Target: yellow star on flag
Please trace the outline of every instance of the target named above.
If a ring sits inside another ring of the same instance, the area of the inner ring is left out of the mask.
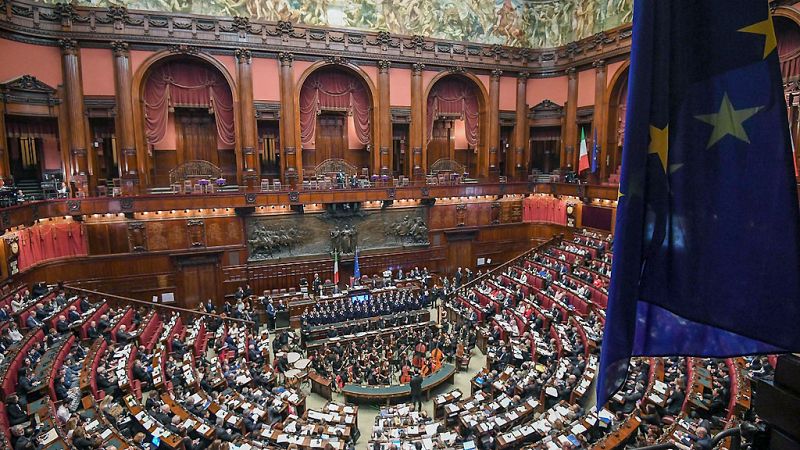
[[[741,32],[764,35],[765,39],[763,58],[766,59],[769,54],[777,47],[777,41],[771,16],[768,15],[768,19],[740,29],[737,31]]]
[[[709,139],[707,146],[709,148],[726,136],[729,135],[749,144],[750,140],[743,126],[743,122],[747,120],[762,109],[761,106],[736,110],[729,99],[727,93],[725,93],[722,100],[718,113],[694,116],[695,118],[711,125],[714,127]]]
[[[651,125],[649,128],[650,132],[650,143],[648,149],[648,154],[657,154],[664,170],[666,173],[669,145],[669,127],[668,125],[663,128],[659,128]]]

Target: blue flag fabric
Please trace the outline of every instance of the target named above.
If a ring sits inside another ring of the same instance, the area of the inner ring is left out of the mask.
[[[636,0],[622,169],[613,252],[613,269],[597,385],[598,405],[603,405],[625,381],[630,356],[678,355],[716,357],[800,350],[800,283],[797,278],[800,259],[798,202],[786,113],[774,31],[766,0]]]
[[[359,262],[358,257],[358,249],[357,247],[355,251],[354,262],[354,278],[357,284],[361,277]]]
[[[590,169],[591,173],[596,173],[599,167],[598,162],[599,154],[600,150],[597,135],[597,130],[595,127],[593,138],[593,147],[591,161],[591,167]]]

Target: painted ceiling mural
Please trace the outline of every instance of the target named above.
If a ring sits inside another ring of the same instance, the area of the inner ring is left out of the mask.
[[[414,35],[469,42],[538,48],[559,46],[632,21],[632,0],[343,0],[76,0],[77,4],[88,6],[125,6],[130,9],[188,13],[218,16],[246,16],[254,20],[284,20],[314,26],[328,26],[375,31],[385,30],[395,34]],[[65,0],[44,0],[49,4]]]

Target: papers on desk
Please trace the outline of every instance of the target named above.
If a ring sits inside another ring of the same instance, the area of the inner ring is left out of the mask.
[[[113,433],[112,429],[108,428],[110,429],[105,429],[100,435],[101,439],[105,440],[109,438]]]
[[[206,424],[199,424],[201,425],[197,428],[197,432],[203,435],[206,435],[210,429]]]
[[[571,428],[571,432],[574,434],[581,434],[587,430],[582,424],[578,423]]]
[[[557,388],[550,386],[552,387],[547,387],[545,390],[546,395],[553,397],[558,397],[558,393],[556,389]]]
[[[39,438],[39,442],[44,446],[46,446],[50,444],[55,441],[58,437],[58,434],[55,428],[53,428]]]

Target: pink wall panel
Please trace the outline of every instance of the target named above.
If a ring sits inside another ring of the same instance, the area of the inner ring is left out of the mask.
[[[437,75],[438,75],[438,72],[433,71],[429,71],[425,70],[427,71],[423,71],[422,75],[423,79],[423,93],[430,90],[431,86],[430,85],[431,80]],[[424,103],[428,100],[424,99],[423,101]]]
[[[43,149],[42,147],[43,161],[43,168],[46,170],[62,170],[62,160],[59,148],[59,142],[57,136],[46,136],[42,138]]]
[[[407,69],[390,69],[389,73],[391,86],[390,91],[390,104],[393,106],[410,107],[411,103],[411,70]]]
[[[6,81],[27,74],[32,75],[49,86],[55,88],[62,83],[61,52],[57,46],[42,46],[22,43],[5,39],[0,39],[0,54],[3,58],[4,63],[0,65],[0,81]]]
[[[135,76],[140,66],[155,52],[150,51],[134,50],[130,50],[130,60],[132,72]]]
[[[85,95],[104,95],[111,96],[115,95],[113,56],[111,49],[82,48],[80,51],[83,87]]]
[[[596,70],[593,68],[578,72],[578,101],[577,106],[580,107],[594,105]]]
[[[377,78],[378,74],[378,70],[377,66],[363,65],[365,66],[359,66],[362,71],[366,74],[373,86],[377,89],[378,82]]]
[[[610,86],[615,75],[619,70],[619,69],[624,63],[624,61],[620,61],[609,64],[607,67],[607,80],[608,86]]]
[[[478,75],[477,78],[479,78],[482,83],[486,93],[487,93],[487,103],[488,101],[488,95],[489,89],[490,77],[487,75]]]
[[[500,110],[505,110],[516,111],[516,89],[517,81],[515,77],[501,77],[500,82],[500,93],[499,106]]]
[[[279,61],[275,59],[257,58],[253,58],[252,62],[253,66],[253,84],[254,100],[259,101],[280,101],[279,69]]]
[[[232,81],[232,85],[231,88],[234,92],[234,96],[238,96],[235,92],[237,84],[237,77],[236,64],[235,57],[231,55],[213,55],[212,57],[219,61],[224,66],[228,73]]]
[[[455,120],[454,123],[454,136],[455,146],[454,148],[458,150],[463,149],[468,149],[469,145],[466,138],[465,121],[463,120]]]
[[[529,107],[535,106],[546,99],[563,106],[567,99],[568,80],[565,76],[550,78],[533,78],[528,80],[527,91],[527,102]]]
[[[293,66],[295,81],[297,83],[303,74],[313,63],[308,61],[294,61]],[[299,84],[296,87],[298,95],[301,87]]]

